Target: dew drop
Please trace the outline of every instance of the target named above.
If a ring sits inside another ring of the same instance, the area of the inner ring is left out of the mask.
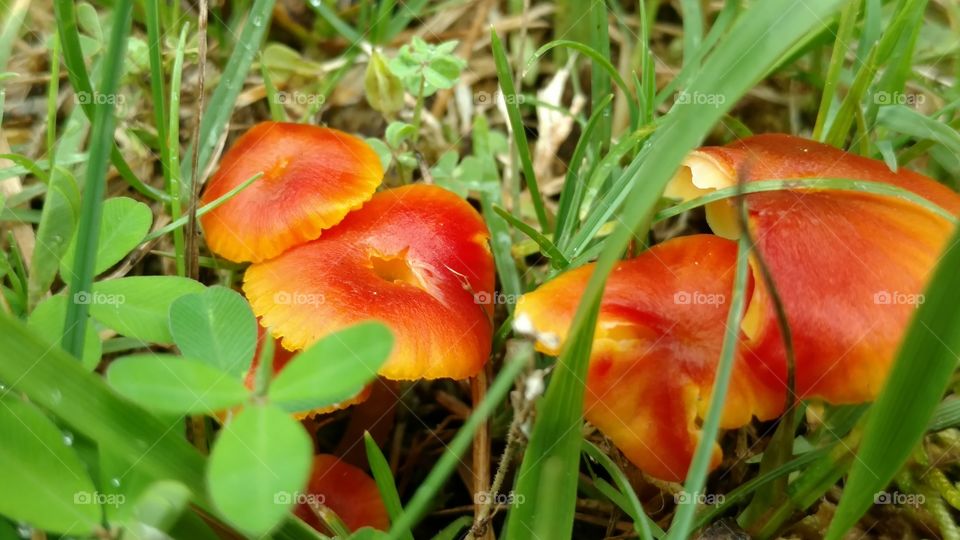
[[[64,444],[71,447],[74,441],[74,436],[71,432],[67,431],[66,431],[62,433],[63,437],[63,440]]]
[[[115,487],[120,487],[121,483],[120,479],[115,477],[110,480],[110,484]]]

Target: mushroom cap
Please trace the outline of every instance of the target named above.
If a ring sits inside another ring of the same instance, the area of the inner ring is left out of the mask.
[[[244,377],[244,384],[252,391],[256,386],[255,377],[260,364],[263,345],[265,339],[274,339],[273,370],[274,377],[295,357],[298,351],[291,351],[284,348],[279,340],[267,335],[263,326],[258,325],[258,336],[256,352],[249,368]],[[370,394],[372,388],[368,385],[356,395],[344,401],[327,406],[313,409],[303,412],[293,413],[294,417],[299,420],[310,418],[317,415],[330,413],[366,401]]]
[[[361,139],[337,130],[309,125],[278,122],[263,122],[254,126],[240,137],[221,159],[219,168],[208,182],[201,199],[202,204],[210,203],[260,172],[264,175],[221,205],[202,216],[201,221],[209,248],[219,256],[235,262],[260,261],[274,257],[294,246],[319,237],[322,231],[338,223],[350,211],[359,207],[372,196],[383,177],[382,165],[374,150]]]
[[[382,321],[393,330],[397,343],[379,374],[394,380],[449,378],[461,379],[477,374],[489,356],[492,334],[492,293],[494,285],[494,266],[488,243],[489,234],[480,215],[469,204],[451,192],[435,186],[413,185],[381,192],[318,239],[296,247],[274,259],[251,265],[246,271],[243,288],[254,311],[288,349],[300,349],[329,334],[356,323],[373,319]]]
[[[711,235],[698,235],[671,239],[617,265],[607,280],[594,337],[585,396],[585,417],[607,435],[639,469],[663,480],[681,481],[685,476],[701,435],[700,420],[706,415],[723,341],[736,261],[737,243]],[[515,329],[535,336],[539,350],[556,355],[562,347],[582,295],[595,266],[590,264],[561,275],[520,298],[515,311]],[[780,414],[784,404],[758,382],[742,357],[737,357],[720,423],[724,429],[737,428],[751,421],[753,415],[766,420]],[[718,445],[714,445],[711,467],[719,465],[722,454]]]
[[[315,455],[311,476],[306,489],[306,495],[316,497],[318,502],[331,509],[352,532],[365,526],[384,531],[389,530],[389,517],[375,481],[362,470],[339,459],[335,456],[326,454]],[[295,507],[294,514],[322,533],[328,533],[310,507],[306,500]]]
[[[758,249],[769,269],[782,300],[793,339],[797,398],[818,397],[835,404],[861,403],[877,397],[914,309],[921,300],[925,284],[952,230],[952,223],[921,206],[899,198],[854,191],[795,189],[746,195],[751,230]],[[667,192],[691,194],[690,184],[699,184],[699,195],[716,188],[767,179],[842,178],[889,184],[911,191],[955,214],[960,213],[960,196],[934,180],[902,168],[894,174],[884,163],[844,152],[833,147],[784,134],[752,137],[726,147],[706,147],[693,153]],[[759,279],[743,323],[746,353],[764,382],[786,399],[786,356],[773,302],[763,282]],[[737,226],[723,216],[733,209],[729,200],[714,202],[712,225],[720,235]]]

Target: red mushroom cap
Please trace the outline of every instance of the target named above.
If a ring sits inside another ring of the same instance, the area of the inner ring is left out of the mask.
[[[334,512],[352,532],[363,527],[370,527],[384,531],[389,530],[389,517],[375,481],[359,468],[344,462],[332,455],[321,454],[315,456],[310,479],[305,494]],[[294,510],[294,514],[322,533],[330,534],[321,523],[307,501],[302,501]]]
[[[300,245],[272,260],[252,265],[246,272],[243,288],[254,310],[290,350],[303,348],[324,336],[361,321],[375,319],[388,325],[396,337],[394,350],[379,374],[397,380],[446,377],[460,379],[475,375],[485,363],[490,352],[492,333],[492,306],[490,302],[494,284],[494,266],[488,243],[489,234],[481,217],[467,202],[438,186],[414,185],[382,192],[315,241]]]
[[[758,249],[768,266],[784,304],[794,343],[797,398],[818,397],[837,404],[868,402],[878,395],[910,317],[921,298],[925,283],[954,226],[946,219],[915,203],[890,196],[851,191],[808,189],[794,189],[746,195],[750,224]],[[787,135],[762,135],[743,140],[726,147],[707,147],[694,152],[668,189],[668,193],[694,195],[741,181],[814,178],[845,178],[897,186],[923,197],[955,215],[960,213],[960,196],[933,180],[903,168],[894,173],[882,162],[857,156],[826,145]],[[759,376],[786,398],[786,357],[773,303],[763,283],[759,281],[744,321],[748,349]],[[730,199],[712,203],[714,230],[726,236],[736,236]]]
[[[706,415],[723,340],[736,260],[736,243],[710,234],[677,238],[658,245],[636,257],[618,264],[608,278],[596,327],[585,396],[585,417],[602,431],[642,470],[664,480],[679,481],[684,478],[701,435],[700,422]],[[515,311],[515,329],[536,336],[538,349],[550,354],[559,353],[581,297],[595,266],[591,264],[563,274],[520,298]],[[751,421],[753,415],[767,420],[780,414],[784,404],[754,378],[752,370],[738,357],[731,381],[728,399],[721,417],[722,428],[737,428]],[[720,446],[715,446],[711,466],[720,464]]]
[[[207,184],[200,203],[207,204],[227,193],[260,172],[264,175],[239,193],[201,218],[208,246],[215,253],[234,262],[260,261],[274,257],[294,246],[319,237],[322,231],[340,222],[348,212],[359,207],[372,196],[383,177],[382,165],[374,150],[361,139],[333,129],[293,123],[263,122],[254,126],[238,139],[222,158],[219,168]]]

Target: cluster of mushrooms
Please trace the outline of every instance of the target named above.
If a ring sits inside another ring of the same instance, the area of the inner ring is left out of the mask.
[[[489,234],[481,216],[465,200],[442,188],[420,184],[376,192],[385,174],[379,158],[370,146],[358,138],[331,128],[265,121],[245,132],[225,154],[201,197],[204,205],[225,195],[256,175],[263,176],[200,219],[210,251],[233,262],[251,262],[244,275],[243,290],[261,324],[261,339],[268,327],[279,343],[273,358],[274,373],[280,371],[298,351],[328,335],[366,320],[380,320],[392,330],[395,347],[377,375],[394,380],[474,377],[483,367],[491,350],[493,305],[489,302],[494,288],[494,265],[489,246]],[[386,529],[386,512],[373,482],[360,470],[331,456],[316,456],[308,492],[327,496],[327,505],[353,529],[364,526]],[[329,480],[340,475],[370,480],[363,494],[370,508],[357,519],[349,518],[357,511],[340,488],[354,483]],[[369,388],[344,403],[300,415],[309,416],[361,402],[369,396]],[[296,513],[319,528],[312,510],[301,504]],[[245,380],[250,388],[260,359],[259,350]]]
[[[264,176],[201,219],[211,251],[234,262],[249,262],[242,288],[260,322],[280,341],[273,369],[280,370],[294,353],[327,335],[364,320],[378,319],[392,329],[397,344],[378,375],[395,381],[476,376],[490,355],[493,327],[493,298],[495,277],[488,232],[481,216],[464,200],[440,187],[418,184],[376,192],[384,173],[377,155],[362,140],[333,129],[267,121],[250,128],[224,156],[203,197],[204,203],[218,198],[261,171]],[[901,300],[919,297],[953,226],[944,216],[903,198],[864,192],[803,187],[745,194],[750,233],[755,243],[738,352],[720,425],[727,430],[782,415],[789,402],[816,398],[832,404],[862,403],[877,397],[916,303]],[[617,265],[607,281],[594,338],[583,413],[641,470],[667,482],[683,480],[699,440],[725,332],[727,300],[732,294],[739,224],[730,198],[708,204],[706,218],[714,233],[673,238]],[[953,215],[960,215],[960,196],[932,179],[791,135],[760,135],[723,147],[705,147],[690,154],[664,195],[686,201],[735,184],[767,180],[838,178],[891,185],[923,198]],[[541,352],[554,355],[560,352],[593,267],[592,263],[565,273],[520,298],[515,309],[514,330],[534,337]],[[774,283],[791,331],[795,373],[794,393],[788,397],[787,355],[771,290],[759,276],[758,256]],[[363,472],[328,456],[318,456],[310,490],[335,468],[370,480]],[[386,526],[382,503],[377,511],[351,525]],[[714,445],[713,468],[723,460],[719,445]],[[363,393],[341,407],[365,400]]]

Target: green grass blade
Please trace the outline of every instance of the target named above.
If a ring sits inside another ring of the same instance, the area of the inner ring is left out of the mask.
[[[554,237],[557,245],[564,245],[576,226],[579,222],[580,209],[585,191],[586,183],[583,179],[586,175],[580,173],[586,151],[593,137],[602,116],[604,115],[614,96],[610,93],[599,103],[595,107],[575,147],[569,163],[560,197],[556,219],[556,225]]]
[[[426,512],[434,501],[436,493],[441,489],[445,481],[460,463],[460,458],[471,444],[474,434],[481,423],[486,421],[514,385],[515,380],[524,368],[531,364],[533,352],[529,344],[519,344],[518,348],[509,352],[502,368],[493,381],[484,399],[474,410],[449,444],[433,468],[409,501],[403,514],[393,524],[387,538],[391,540],[398,540],[406,535]]]
[[[58,28],[58,33],[69,80],[75,93],[86,98],[80,100],[81,109],[93,124],[96,113],[100,108],[92,99],[86,99],[95,95],[89,77],[80,43],[74,0],[56,0],[53,5]],[[111,161],[125,181],[138,192],[154,200],[165,200],[166,196],[163,192],[145,184],[137,178],[115,145],[112,131],[107,134]],[[100,93],[105,90],[100,88]]]
[[[534,241],[539,247],[542,253],[551,259],[551,264],[558,268],[563,268],[569,265],[569,262],[551,240],[523,221],[517,218],[501,207],[494,205],[494,211],[513,226]]]
[[[620,226],[608,240],[585,291],[545,396],[541,401],[529,445],[517,479],[515,491],[525,497],[525,504],[512,508],[508,523],[508,538],[522,538],[532,529],[539,513],[562,524],[559,537],[569,537],[572,530],[572,517],[575,505],[581,420],[585,376],[599,302],[606,278],[641,224],[649,220],[666,184],[688,151],[700,143],[709,131],[733,105],[793,44],[813,29],[820,27],[841,4],[841,0],[814,0],[801,4],[788,0],[770,0],[752,5],[737,21],[731,30],[718,44],[710,59],[691,82],[687,91],[724,95],[725,101],[719,106],[692,104],[673,107],[639,156],[622,174],[632,179]],[[544,482],[542,464],[551,458],[559,458],[564,472],[555,483]],[[542,489],[562,493],[562,499],[550,506],[541,505],[537,497]]]
[[[632,98],[633,94],[629,86],[608,58],[596,49],[577,41],[567,40],[554,40],[540,47],[534,54],[527,67],[529,69],[531,63],[536,61],[552,49],[559,47],[571,48],[589,57],[600,70],[594,70],[595,73],[601,71],[618,86],[621,91],[628,97],[627,102],[630,110],[631,126],[636,126],[639,119],[639,108],[636,101]],[[610,91],[600,95],[595,95],[592,112],[596,111],[600,103]],[[604,137],[603,124],[603,117],[598,127],[598,138]],[[609,129],[606,135],[609,139]],[[609,89],[609,83],[605,86]]]
[[[749,275],[748,261],[750,250],[750,241],[746,235],[742,235],[739,244],[732,296],[726,324],[724,340],[713,386],[707,415],[704,420],[701,435],[684,486],[684,491],[692,496],[686,497],[679,505],[671,526],[668,538],[682,540],[688,538],[691,532],[698,499],[705,486],[713,449],[719,430],[721,417],[735,360],[744,308],[746,301],[745,290]]]
[[[611,476],[620,492],[628,502],[631,509],[631,515],[635,517],[635,530],[639,536],[645,540],[651,540],[653,536],[652,527],[658,529],[660,528],[648,518],[626,475],[609,457],[593,444],[585,440],[581,443],[583,452],[599,463]]]
[[[587,33],[589,44],[586,48],[596,52],[598,57],[604,59],[611,58],[607,4],[605,0],[599,1],[595,0],[590,2],[584,22],[587,27]],[[611,93],[611,71],[594,60],[591,66],[591,112],[598,109],[605,96]],[[607,147],[612,137],[612,116],[603,115],[598,128],[598,137],[591,142],[598,149]],[[632,94],[625,90],[625,96],[630,100]],[[637,121],[636,117],[632,117],[633,122]],[[615,68],[613,73],[619,76]]]
[[[491,246],[502,291],[511,298],[518,298],[524,291],[519,271],[512,252],[513,244],[508,225],[494,210],[494,206],[502,203],[502,196],[500,188],[500,177],[497,172],[497,165],[490,147],[488,122],[484,116],[478,115],[475,120],[472,133],[474,154],[481,163],[481,179],[491,187],[481,191],[480,197],[483,216],[491,235]],[[514,302],[507,302],[507,308],[512,314]]]
[[[689,64],[701,48],[705,24],[700,0],[680,0],[683,28],[683,65]]]
[[[107,103],[95,103],[90,138],[90,149],[83,192],[76,247],[76,255],[69,282],[69,294],[89,293],[92,289],[104,193],[106,188],[106,176],[110,151],[113,146],[114,110],[114,100],[106,100]],[[114,12],[114,20],[103,66],[102,80],[98,91],[105,96],[115,96],[122,71],[128,33],[132,17],[132,2],[120,2]],[[90,304],[68,301],[62,346],[77,359],[82,357],[85,332]]]
[[[335,11],[321,0],[319,1],[312,1],[308,3],[319,16],[331,26],[334,30],[348,41],[354,44],[359,43],[364,38],[361,34],[351,26],[340,18]]]
[[[229,122],[238,95],[243,90],[243,85],[267,28],[270,26],[270,20],[275,0],[255,0],[241,32],[236,41],[237,46],[233,51],[210,99],[201,121],[199,140],[193,143],[200,145],[197,170],[201,173],[207,169],[215,149]],[[181,176],[189,186],[192,182],[192,164],[187,160],[181,164]],[[192,155],[192,151],[187,150],[186,155]]]
[[[526,186],[530,195],[541,231],[550,232],[548,220],[544,204],[534,172],[532,160],[525,129],[520,114],[518,100],[509,98],[517,95],[508,60],[497,32],[491,29],[491,43],[498,76],[503,95],[509,97],[505,101],[509,119]]]
[[[852,527],[873,503],[875,494],[886,486],[903,465],[921,439],[957,365],[960,348],[960,311],[956,307],[960,302],[960,252],[960,228],[949,240],[925,293],[925,301],[917,309],[886,382],[867,419],[862,442],[844,489],[844,493],[828,532],[827,539],[836,539]]]
[[[841,13],[840,22],[827,73],[821,98],[812,138],[820,141],[829,114],[833,106],[837,88],[847,52],[855,31],[860,2],[855,1],[848,4]],[[868,49],[859,49],[863,51]]]
[[[169,153],[171,149],[168,145],[169,141],[166,135],[167,130],[169,109],[167,108],[166,97],[164,90],[163,45],[161,38],[159,0],[144,0],[144,12],[148,35],[148,47],[150,66],[150,77],[152,104],[154,111],[154,120],[157,131],[157,138],[165,180],[169,183],[169,176],[171,172],[168,168],[170,164]],[[179,145],[175,151],[179,152]]]
[[[389,464],[369,432],[365,432],[364,438],[367,460],[389,516],[391,523],[395,522],[403,512],[403,508]],[[405,540],[413,540],[413,535],[408,531],[400,537]]]

